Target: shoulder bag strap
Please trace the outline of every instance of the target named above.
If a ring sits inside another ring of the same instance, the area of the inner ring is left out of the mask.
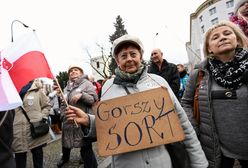
[[[126,86],[123,86],[123,87],[125,90],[127,94],[127,95],[131,94],[129,90],[128,90]]]
[[[21,108],[23,110],[21,110],[24,115],[30,124],[31,124],[30,119],[27,114],[26,111],[22,105]]]
[[[201,83],[202,80],[204,75],[202,71],[200,70],[199,69],[197,76],[197,80],[195,89],[194,100],[193,115],[199,125],[200,122],[200,118],[199,103],[199,91]]]
[[[7,116],[9,111],[7,109],[7,111],[3,113],[5,113],[3,117],[0,122],[0,127],[1,127],[4,121]]]

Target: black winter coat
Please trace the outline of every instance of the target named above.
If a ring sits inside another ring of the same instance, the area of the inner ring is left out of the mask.
[[[13,157],[13,153],[11,149],[11,145],[13,140],[13,127],[14,115],[14,111],[12,110],[13,111],[9,111],[7,115],[2,124],[1,126],[0,124],[0,167],[3,168],[15,168],[15,161]],[[0,123],[2,120],[6,112],[0,112]]]
[[[170,86],[177,98],[179,98],[180,80],[179,73],[175,64],[167,62],[164,58],[163,61],[162,66],[160,71],[159,68],[155,63],[151,62],[150,66],[148,68],[148,72],[151,73],[156,74],[162,77],[168,82]]]

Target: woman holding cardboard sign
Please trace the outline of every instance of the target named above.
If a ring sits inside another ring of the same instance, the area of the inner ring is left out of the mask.
[[[173,103],[178,114],[185,137],[184,143],[190,159],[192,168],[206,168],[208,164],[199,142],[193,128],[188,120],[186,115],[168,84],[163,78],[154,74],[148,74],[147,69],[143,63],[143,52],[144,54],[143,46],[140,40],[136,37],[128,35],[124,35],[113,42],[112,54],[116,61],[118,67],[115,71],[115,78],[106,81],[102,89],[101,100],[106,101],[110,99],[119,98],[124,96],[151,90],[152,89],[162,87],[168,88],[169,96]],[[124,168],[128,167],[133,168],[151,167],[162,168],[173,168],[170,156],[165,145],[158,145],[158,146],[112,155],[112,167]],[[91,115],[88,115],[79,109],[73,107],[67,108],[67,119],[71,121],[74,120],[80,124],[89,127],[89,134],[85,136],[95,133],[95,116]],[[120,108],[116,108],[111,112],[114,118],[120,117]],[[124,110],[128,111],[129,106],[126,105]],[[113,113],[117,111],[119,115]],[[139,129],[139,133],[141,133],[142,129]],[[133,124],[137,127],[138,127],[138,124]],[[114,134],[119,137],[121,135]],[[114,128],[109,131],[114,131]]]

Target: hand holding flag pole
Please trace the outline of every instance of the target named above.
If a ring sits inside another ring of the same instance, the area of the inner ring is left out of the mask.
[[[62,95],[62,99],[63,99],[65,103],[67,108],[69,107],[69,105],[65,98],[65,97],[59,83],[56,77],[54,79],[58,87],[60,92]],[[78,129],[78,125],[76,121],[74,119],[74,123]]]

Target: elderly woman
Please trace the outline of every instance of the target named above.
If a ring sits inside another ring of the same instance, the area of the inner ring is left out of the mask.
[[[208,30],[205,35],[204,48],[204,52],[206,59],[199,65],[199,69],[195,69],[190,75],[182,101],[182,105],[193,125],[199,132],[199,139],[209,162],[210,168],[232,168],[234,163],[234,159],[238,159],[243,167],[248,167],[248,124],[247,120],[248,116],[248,88],[247,84],[248,72],[248,55],[246,38],[242,31],[237,26],[231,22],[221,22]],[[199,89],[199,111],[200,119],[198,123],[193,116],[193,109],[194,96],[196,88],[196,79],[199,73],[204,74]]]
[[[168,88],[169,93],[172,100],[173,101],[186,137],[184,141],[191,163],[191,168],[206,168],[208,164],[199,142],[193,128],[187,118],[186,114],[179,103],[168,84],[163,78],[157,75],[147,73],[147,68],[144,66],[142,57],[144,52],[142,43],[138,38],[128,35],[124,35],[114,41],[112,53],[117,63],[118,67],[115,71],[116,77],[106,81],[103,87],[102,92],[101,100],[106,100],[122,96],[126,96],[127,92],[134,93],[140,92],[154,88],[157,88],[162,86]],[[154,147],[126,153],[118,154],[112,156],[112,167],[119,168],[143,168],[147,167],[162,168],[172,168],[172,164],[170,156],[165,145],[162,145]],[[90,127],[90,131],[94,132],[93,130],[95,122],[95,116],[91,115],[88,116],[77,108],[72,107],[67,110],[67,116],[68,120],[74,120],[79,123]]]
[[[83,70],[80,66],[76,65],[71,65],[68,70],[69,78],[67,85],[64,90],[65,97],[68,103],[69,104],[78,107],[88,113],[91,108],[93,103],[95,103],[98,99],[93,85],[88,79],[88,75],[84,74]],[[84,168],[97,168],[97,161],[93,150],[92,149],[92,143],[89,141],[84,141],[81,131],[81,128],[73,124],[68,123],[64,117],[63,118],[65,110],[61,109],[63,121],[62,128],[62,151],[63,155],[61,159],[57,164],[58,167],[62,167],[65,163],[69,161],[71,149],[75,147],[77,148],[81,148],[80,152],[81,156],[80,163],[84,162]]]

